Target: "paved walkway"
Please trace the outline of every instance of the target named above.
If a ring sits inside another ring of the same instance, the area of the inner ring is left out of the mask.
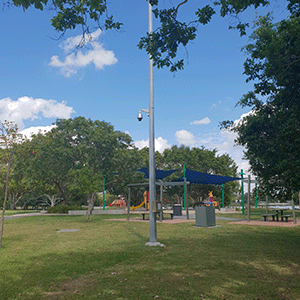
[[[257,225],[264,226],[287,227],[295,227],[300,226],[300,221],[299,219],[295,225],[293,221],[285,222],[280,222],[266,221],[268,222],[258,220],[247,222],[247,220],[238,219],[234,218],[222,217],[216,217],[216,220],[224,220],[233,221],[227,224],[244,225]],[[40,216],[68,216],[68,214],[49,214],[44,212],[40,212],[38,213],[31,213],[17,214],[9,216],[5,216],[4,219],[14,219],[23,217]],[[189,216],[190,220],[187,220],[185,215],[179,216],[174,216],[173,220],[168,220],[170,219],[163,220],[163,223],[175,223],[190,222],[194,222],[195,218],[195,216],[193,213],[189,213]],[[137,222],[147,222],[150,220],[144,220],[144,221],[140,218],[133,218],[131,216],[130,221]],[[110,219],[110,221],[114,220],[119,221],[127,221],[127,219],[120,218],[118,219]]]
[[[51,214],[43,212],[38,212],[40,213],[29,213],[17,214],[9,216],[4,216],[5,221],[7,219],[14,219],[23,217],[40,216],[55,216],[59,215],[63,216],[67,216],[69,214]]]
[[[249,223],[246,219],[245,222],[231,222],[227,224],[244,225],[263,226],[282,227],[295,227],[300,226],[300,220],[296,220],[296,225],[292,220],[288,222],[284,222],[268,221],[255,220],[251,221],[250,219]]]

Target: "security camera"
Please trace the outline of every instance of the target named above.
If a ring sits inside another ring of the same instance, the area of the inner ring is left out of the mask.
[[[142,121],[143,117],[142,113],[140,111],[137,117],[137,118],[139,122]]]

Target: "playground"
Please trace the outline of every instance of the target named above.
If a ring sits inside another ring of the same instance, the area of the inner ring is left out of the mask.
[[[107,210],[102,209],[100,214],[92,214],[90,222],[85,222],[85,215],[26,214],[16,216],[13,211],[7,213],[0,259],[0,291],[1,299],[26,299],[30,300],[51,299],[184,299],[238,299],[268,300],[279,299],[299,299],[300,252],[299,244],[300,230],[300,211],[293,209],[297,221],[261,220],[266,208],[251,208],[251,221],[248,207],[242,207],[241,211],[230,211],[215,209],[213,194],[209,191],[208,200],[201,204],[203,208],[214,211],[216,216],[216,225],[208,227],[195,226],[196,210],[182,209],[182,215],[170,217],[176,210],[163,210],[166,218],[156,221],[158,237],[161,247],[145,247],[145,243],[149,240],[149,219],[144,219],[143,213],[149,215],[149,193],[145,191],[140,204],[134,207],[130,207],[130,196],[126,199],[115,199]],[[225,178],[218,177],[209,177],[210,183],[214,180],[219,183]],[[188,184],[185,179],[179,186]],[[291,209],[286,209],[286,213],[292,214]],[[207,176],[201,176],[207,181]],[[160,214],[160,209],[155,212]],[[156,196],[161,199],[161,195]]]
[[[50,215],[14,218],[5,220],[4,244],[1,249],[0,264],[1,275],[0,279],[1,299],[126,299],[268,299],[299,299],[300,250],[299,245],[300,227],[245,226],[240,224],[247,222],[245,216],[240,213],[224,214],[217,213],[217,228],[194,228],[192,221],[181,223],[157,223],[159,239],[166,247],[145,247],[149,234],[148,221],[135,222],[127,220],[125,215],[92,215],[90,223],[85,223],[85,216],[62,216]],[[239,225],[234,225],[229,219],[240,219]],[[122,223],[116,219],[126,220]],[[140,220],[142,215],[136,215]]]

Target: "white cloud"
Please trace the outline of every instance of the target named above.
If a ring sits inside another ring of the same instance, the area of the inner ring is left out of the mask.
[[[202,136],[197,139],[197,147],[203,146],[207,149],[218,149],[218,155],[227,154],[234,160],[238,167],[238,170],[242,169],[246,172],[249,170],[250,166],[248,161],[244,159],[244,154],[245,148],[242,146],[237,146],[234,141],[237,137],[236,133],[228,130],[222,130],[213,132],[208,135]],[[234,124],[238,124],[243,118],[252,113],[251,111],[248,113],[242,114],[240,118],[234,121]]]
[[[176,138],[178,143],[181,144],[188,146],[193,146],[196,142],[194,135],[192,133],[185,130],[180,130],[175,133]]]
[[[247,113],[242,114],[241,117],[233,122],[233,125],[236,126],[240,124],[242,123],[240,122],[244,121],[242,120],[248,116],[250,116],[254,114],[254,111],[252,110]]]
[[[21,131],[24,127],[23,120],[33,120],[38,118],[40,114],[47,118],[70,118],[70,115],[75,112],[72,107],[66,105],[66,102],[59,103],[55,100],[47,100],[39,98],[35,99],[31,97],[24,96],[19,98],[15,101],[9,98],[0,99],[0,121],[8,120],[16,123]]]
[[[209,118],[207,117],[204,118],[200,120],[197,120],[190,123],[192,125],[202,125],[200,124],[206,125],[210,123],[211,122]]]
[[[247,173],[250,167],[250,166],[248,161],[244,159],[244,154],[245,148],[241,146],[237,146],[234,141],[237,137],[236,133],[231,131],[225,130],[217,130],[213,132],[208,133],[194,136],[192,133],[185,130],[179,130],[175,134],[178,144],[183,144],[188,146],[199,147],[203,147],[210,150],[217,149],[218,155],[227,154],[234,160],[238,167],[239,172],[241,168]],[[234,121],[234,125],[237,125],[243,118],[254,113],[251,111],[247,113],[242,114],[240,118]]]
[[[29,139],[31,139],[32,135],[38,134],[39,132],[44,133],[50,131],[51,131],[52,128],[56,127],[56,125],[51,125],[49,126],[40,126],[27,128],[21,131],[20,133],[24,136]]]
[[[157,137],[159,138],[155,139],[155,151],[157,151],[161,153],[163,153],[164,150],[170,148],[171,146],[172,145],[167,143],[169,142],[167,140],[162,138],[163,137]],[[134,142],[135,146],[139,149],[141,149],[145,147],[149,147],[149,139],[147,140],[143,140]]]
[[[108,65],[113,65],[118,61],[113,52],[114,51],[105,50],[102,44],[98,43],[97,40],[102,33],[100,29],[89,35],[84,35],[84,37],[81,35],[74,37],[69,38],[59,46],[65,52],[66,56],[64,61],[61,61],[57,54],[51,57],[49,65],[51,66],[60,68],[60,73],[66,77],[70,77],[78,72],[78,69],[83,68],[93,63],[96,69],[104,69],[104,66]],[[75,52],[69,53],[71,51],[79,45],[83,46],[88,44],[93,48],[85,51],[79,50]]]

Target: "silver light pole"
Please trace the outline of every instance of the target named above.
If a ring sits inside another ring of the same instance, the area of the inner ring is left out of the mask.
[[[153,81],[153,61],[149,53],[149,109],[148,107],[149,115],[149,242],[146,243],[147,246],[165,246],[157,242],[156,216],[153,210],[153,203],[155,200],[155,160],[154,127],[154,104]],[[148,0],[148,30],[149,34],[152,34],[152,6]]]

